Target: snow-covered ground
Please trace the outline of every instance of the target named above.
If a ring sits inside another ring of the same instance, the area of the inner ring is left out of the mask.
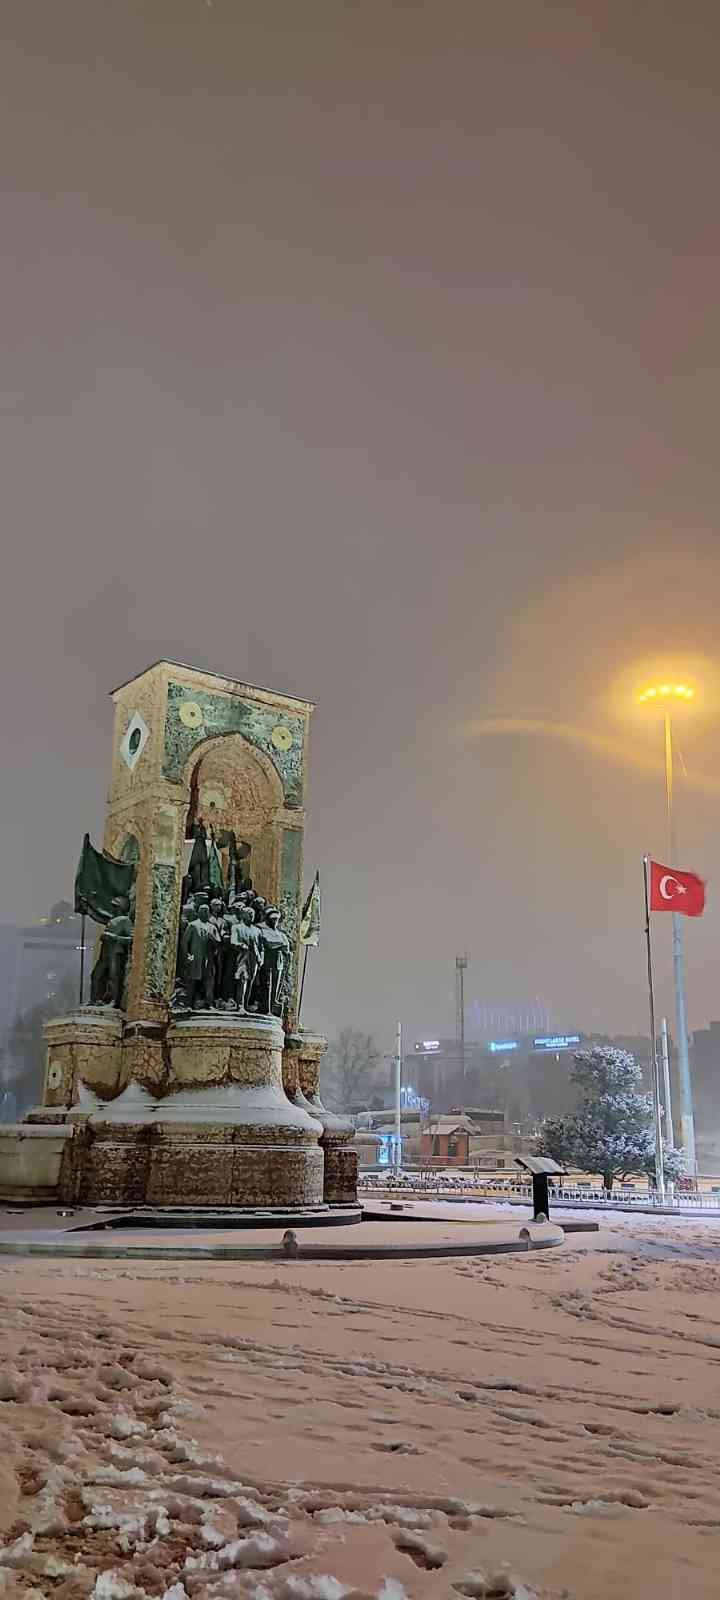
[[[716,1595],[720,1553],[720,1223],[614,1215],[597,1235],[572,1238],[562,1250],[511,1257],[356,1263],[107,1262],[0,1259],[0,1595],[105,1600],[210,1600],[381,1600],[487,1595],[603,1597],[632,1591],[633,1600]]]

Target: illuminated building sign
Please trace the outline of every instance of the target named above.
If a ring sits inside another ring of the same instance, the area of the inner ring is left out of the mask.
[[[519,1041],[515,1040],[507,1040],[505,1041],[490,1041],[488,1048],[491,1053],[505,1053],[519,1049]]]
[[[415,1044],[415,1051],[434,1052],[440,1050],[440,1040],[424,1040]]]
[[[409,1110],[414,1110],[426,1114],[429,1110],[430,1104],[429,1100],[418,1095],[412,1086],[401,1086],[400,1095],[401,1106]]]
[[[575,1048],[580,1045],[581,1040],[579,1034],[561,1035],[537,1037],[533,1039],[532,1050],[557,1052]]]

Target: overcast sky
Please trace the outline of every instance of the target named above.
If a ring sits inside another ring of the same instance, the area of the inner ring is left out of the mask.
[[[412,1038],[454,1030],[454,954],[469,952],[468,999],[501,1008],[543,997],[557,1027],[636,1031],[646,1025],[639,858],[665,849],[660,728],[621,715],[650,657],[700,658],[702,684],[711,684],[720,615],[718,316],[720,25],[716,4],[441,0],[25,0],[3,7],[0,85],[3,526],[0,865],[3,921],[38,917],[70,889],[84,829],[100,840],[109,772],[112,686],[164,655],[315,700],[306,867],[322,869],[326,917],[307,992],[306,1025],[371,1027],[388,1050],[397,1014]],[[691,1025],[718,1015],[720,695],[713,715],[688,720],[677,796],[682,860],[711,879],[708,916],[687,928]],[[666,920],[657,929],[661,1009],[670,1005]],[[480,725],[497,716],[532,725],[490,735]]]

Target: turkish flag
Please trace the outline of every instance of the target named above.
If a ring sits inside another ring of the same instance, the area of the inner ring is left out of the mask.
[[[650,868],[650,910],[662,912],[677,912],[693,917],[702,915],[705,907],[705,882],[694,873],[673,869],[651,860],[649,864]]]

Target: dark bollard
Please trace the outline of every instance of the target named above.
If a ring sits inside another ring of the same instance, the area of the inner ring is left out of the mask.
[[[535,1222],[540,1221],[541,1215],[545,1221],[549,1215],[549,1189],[548,1176],[544,1174],[533,1173],[532,1178],[533,1208]]]

